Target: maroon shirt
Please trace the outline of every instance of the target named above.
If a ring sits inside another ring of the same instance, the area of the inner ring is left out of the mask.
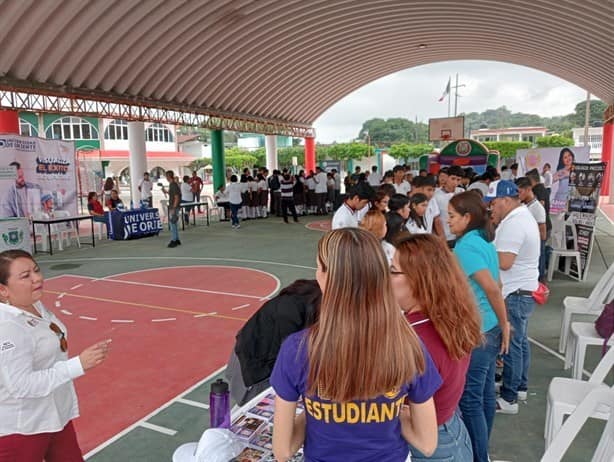
[[[463,392],[470,359],[470,353],[458,361],[451,359],[444,344],[432,323],[424,313],[420,312],[406,313],[406,317],[428,350],[439,372],[443,382],[441,386],[433,396],[437,415],[437,421],[438,425],[445,423],[454,415]]]

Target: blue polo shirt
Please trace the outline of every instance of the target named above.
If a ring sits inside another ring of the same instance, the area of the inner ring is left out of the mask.
[[[482,332],[486,332],[495,327],[498,323],[497,317],[482,287],[476,282],[472,276],[477,272],[486,269],[490,272],[495,281],[499,282],[499,265],[497,252],[493,243],[486,241],[478,230],[471,230],[456,241],[454,252],[463,270],[468,277],[472,289],[479,307],[482,319]]]

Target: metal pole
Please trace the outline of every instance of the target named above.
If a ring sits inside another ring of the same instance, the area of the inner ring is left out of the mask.
[[[588,146],[589,144],[589,134],[590,112],[590,103],[591,93],[587,92],[586,106],[585,110],[586,112],[585,116],[584,135],[584,146]],[[589,153],[589,157],[590,159],[590,155]]]
[[[457,72],[456,76],[455,91],[455,96],[454,113],[454,117],[458,116],[457,115],[458,97],[458,86],[459,88],[458,78],[459,74]]]
[[[450,88],[447,95],[448,101],[448,117],[450,117],[451,113],[451,90]],[[451,80],[451,76],[449,79],[449,84]]]

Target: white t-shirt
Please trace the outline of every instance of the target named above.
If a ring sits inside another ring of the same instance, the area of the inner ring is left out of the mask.
[[[374,187],[379,186],[381,183],[381,176],[382,175],[377,172],[371,172],[368,177],[368,184]]]
[[[316,187],[316,184],[313,176],[306,179],[306,183],[308,190],[310,190],[314,191]]]
[[[429,202],[424,216],[426,228],[428,233],[433,233],[433,225],[434,219],[440,215],[440,211],[437,202],[432,198]]]
[[[327,193],[327,176],[326,172],[321,172],[315,175],[315,192],[318,193]]]
[[[429,233],[428,229],[422,227],[418,225],[418,223],[411,218],[409,218],[406,223],[406,227],[410,233],[415,234],[424,234]],[[426,220],[425,221],[425,225],[427,225]],[[432,227],[432,222],[431,225]]]
[[[546,216],[545,209],[541,203],[535,197],[530,203],[526,204],[526,206],[533,216],[538,224],[546,224]]]
[[[267,191],[268,189],[268,185],[265,179],[258,181],[257,185],[257,189],[263,191]]]
[[[356,217],[359,224],[363,221],[362,220],[369,211],[371,209],[371,205],[369,202],[366,206],[359,210],[355,212]]]
[[[148,199],[153,196],[152,195],[152,189],[153,185],[151,181],[149,180],[141,179],[138,186],[142,189],[140,189],[141,195],[141,199]]]
[[[552,187],[552,183],[553,177],[551,172],[549,171],[548,171],[543,174],[543,181],[545,188],[550,188]]]
[[[454,193],[447,193],[441,188],[436,190],[432,199],[436,202],[440,212],[440,215],[443,228],[445,234],[446,240],[454,240],[456,237],[450,230],[447,220],[448,220],[448,205],[451,198],[453,197]]]
[[[391,244],[385,240],[382,240],[382,247],[386,256],[389,265],[393,264],[392,263],[392,260],[396,251],[396,248]]]
[[[242,203],[242,199],[241,195],[242,189],[241,183],[232,182],[226,187],[226,191],[228,195],[229,203],[237,205]]]
[[[345,203],[335,212],[332,222],[332,230],[343,228],[355,228],[359,225],[357,212],[353,210]]]
[[[467,188],[468,192],[470,190],[477,189],[481,191],[482,193],[483,198],[484,196],[485,198],[488,193],[489,189],[489,186],[485,183],[481,181],[477,181],[473,183]]]
[[[190,183],[184,182],[180,184],[181,197],[183,201],[192,201],[192,197],[193,197]]]
[[[334,176],[334,182],[335,186],[334,189],[336,190],[340,190],[341,188],[341,179],[339,173],[336,173]]]
[[[223,191],[218,190],[215,194],[215,200],[217,204],[224,203],[228,203],[229,201],[229,195],[227,189]]]
[[[401,194],[406,195],[411,191],[411,185],[405,180],[404,180],[399,184],[393,182],[393,185],[397,194]]]
[[[504,298],[518,289],[532,291],[537,289],[539,276],[538,265],[540,253],[540,237],[537,223],[526,206],[521,205],[509,213],[501,222],[497,228],[494,242],[497,252],[514,253],[516,257],[511,268],[507,270],[501,270],[500,275],[503,286],[502,290]]]

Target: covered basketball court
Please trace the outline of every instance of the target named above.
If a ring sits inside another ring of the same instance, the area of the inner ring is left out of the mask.
[[[129,121],[130,170],[145,171],[144,121],[202,126],[212,129],[214,187],[225,181],[223,129],[266,134],[267,167],[277,167],[275,134],[291,135],[305,139],[305,167],[315,167],[315,120],[337,101],[371,81],[405,68],[448,60],[477,59],[510,62],[550,73],[584,88],[607,103],[604,129],[604,160],[611,160],[614,143],[614,50],[612,46],[613,3],[541,0],[505,2],[478,0],[393,1],[389,0],[234,0],[58,1],[5,0],[0,6],[0,133],[19,132],[17,111],[28,110],[73,115],[93,115]],[[125,242],[105,242],[95,248],[40,259],[48,280],[44,301],[70,326],[72,352],[100,338],[113,337],[114,352],[107,365],[76,382],[83,411],[77,425],[82,447],[93,461],[129,460],[168,461],[173,448],[186,441],[196,441],[208,421],[208,384],[225,364],[236,332],[252,312],[281,287],[300,277],[314,277],[316,243],[328,224],[311,220],[308,227],[279,228],[274,222],[245,227],[239,239],[220,223],[208,229],[191,229],[181,235],[185,245],[175,253],[163,248],[164,237]],[[602,217],[598,228],[603,259],[594,259],[588,282],[553,281],[551,303],[536,315],[531,334],[535,342],[535,393],[519,415],[496,420],[493,442],[496,458],[512,461],[538,460],[542,450],[546,387],[551,377],[565,374],[556,351],[561,299],[569,293],[588,292],[614,255],[614,227]],[[573,455],[578,462],[593,447],[598,426],[594,426]],[[606,181],[614,204],[614,174]],[[596,354],[585,365],[590,370],[598,360]]]

